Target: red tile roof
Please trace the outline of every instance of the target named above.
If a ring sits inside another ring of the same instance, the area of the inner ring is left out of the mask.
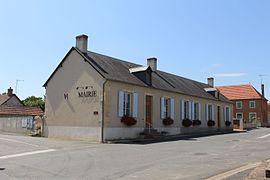
[[[1,105],[7,101],[10,97],[7,95],[0,95],[0,105]]]
[[[261,99],[262,97],[262,96],[252,85],[248,84],[246,85],[241,85],[225,86],[221,86],[216,88],[225,96],[230,100],[240,100],[257,99]]]
[[[20,116],[24,115],[29,116],[42,116],[44,113],[40,107],[30,107],[20,106],[16,107],[14,105],[13,107],[9,106],[0,106],[0,116],[3,115],[13,115]]]

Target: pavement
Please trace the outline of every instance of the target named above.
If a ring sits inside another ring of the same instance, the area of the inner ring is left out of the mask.
[[[268,163],[270,144],[270,128],[261,128],[241,133],[222,134],[200,137],[193,137],[177,139],[171,141],[147,143],[143,144],[138,143],[128,144],[123,143],[115,144],[102,144],[84,141],[72,141],[13,135],[13,134],[0,134],[0,179],[11,180],[23,179],[32,180],[40,179],[89,180],[112,180],[116,179],[123,180],[137,179],[148,180],[168,180],[179,180],[222,179],[229,180],[247,178],[253,178],[257,179],[263,176],[264,168],[268,168],[268,164],[263,166],[261,162]]]

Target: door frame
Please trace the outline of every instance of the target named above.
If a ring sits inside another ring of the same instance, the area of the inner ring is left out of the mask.
[[[145,97],[145,108],[144,106],[145,112],[145,127],[148,128],[152,128],[153,126],[153,95],[149,94],[146,94]],[[147,116],[147,110],[148,112],[147,107],[148,109],[147,100],[148,100],[147,97],[150,97],[151,102],[150,100],[151,106],[150,112],[151,110],[150,118],[150,122],[148,121]]]

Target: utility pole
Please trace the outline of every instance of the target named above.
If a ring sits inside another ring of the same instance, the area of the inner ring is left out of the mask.
[[[17,95],[17,92],[18,82],[23,82],[25,80],[22,80],[16,79],[15,94]]]

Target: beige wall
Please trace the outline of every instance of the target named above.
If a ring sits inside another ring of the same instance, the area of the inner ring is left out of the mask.
[[[46,89],[46,97],[45,124],[44,135],[50,137],[74,139],[83,139],[100,140],[100,125],[102,114],[102,107],[101,103],[103,92],[102,93],[103,79],[75,50],[73,50],[64,62],[48,83]],[[79,93],[87,92],[89,91],[96,91],[96,97],[79,97]],[[94,112],[99,113],[94,115]]]
[[[27,135],[31,133],[33,129],[29,129],[25,127],[22,127],[22,120],[25,119],[33,119],[33,117],[31,116],[11,116],[7,117],[0,117],[0,131],[16,133],[23,134]],[[34,122],[33,123],[34,125]]]
[[[188,96],[176,93],[172,93],[165,91],[136,86],[124,83],[112,81],[108,81],[105,86],[105,98],[104,96],[105,104],[104,112],[105,134],[105,138],[109,139],[113,137],[124,138],[129,137],[128,132],[132,134],[138,134],[144,130],[145,124],[145,95],[153,95],[153,127],[161,131],[166,131],[172,134],[187,133],[191,133],[203,131],[215,131],[217,128],[217,121],[215,127],[211,128],[207,127],[207,122],[205,116],[205,104],[213,104],[216,112],[217,106],[221,106],[221,129],[231,129],[225,126],[223,107],[228,105],[232,110],[232,104],[195,97]],[[118,117],[118,91],[136,92],[139,96],[138,103],[138,113],[137,124],[131,127],[126,126],[120,122],[121,117]],[[181,105],[180,101],[184,99],[201,103],[201,118],[202,124],[198,127],[190,127],[188,128],[182,127],[181,111],[180,109]],[[161,119],[160,114],[160,98],[165,96],[174,98],[175,112],[174,124],[170,126],[164,126]],[[215,121],[218,116],[214,116]],[[231,120],[232,118],[232,112],[231,114]],[[117,136],[117,131],[119,132]]]

